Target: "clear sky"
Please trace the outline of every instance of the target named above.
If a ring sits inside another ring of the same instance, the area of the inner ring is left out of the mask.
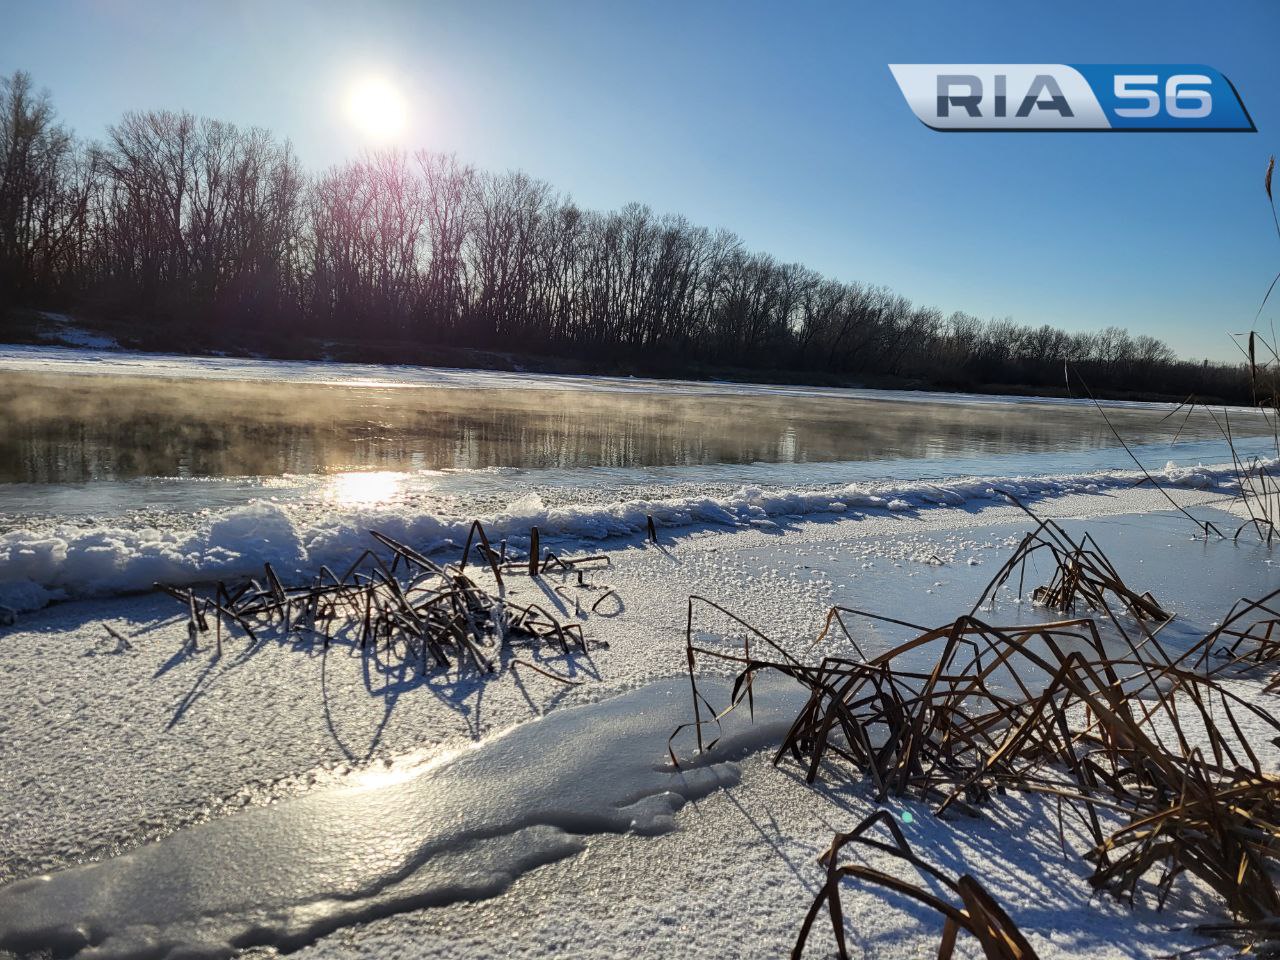
[[[65,123],[95,139],[127,109],[174,108],[269,128],[291,139],[306,165],[320,169],[369,146],[341,109],[345,92],[363,77],[379,75],[403,91],[411,110],[403,145],[448,151],[487,169],[519,168],[548,181],[586,207],[612,208],[633,200],[741,235],[749,246],[844,279],[887,285],[925,305],[1075,329],[1120,325],[1164,338],[1186,356],[1238,357],[1226,334],[1249,328],[1267,285],[1280,267],[1280,248],[1261,187],[1266,158],[1280,151],[1280,3],[1273,0],[1231,3],[773,3],[715,0],[599,2],[235,2],[196,4],[175,0],[0,0],[0,72],[25,69],[51,91]],[[890,62],[1204,63],[1232,79],[1259,129],[1253,134],[940,134],[914,118],[887,69]]]

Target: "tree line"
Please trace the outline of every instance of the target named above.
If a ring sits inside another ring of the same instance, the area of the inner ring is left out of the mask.
[[[229,340],[268,328],[285,337],[403,341],[641,362],[652,370],[690,364],[923,380],[939,385],[1061,387],[1068,364],[1096,389],[1246,398],[1248,385],[1242,366],[1181,361],[1164,342],[1117,328],[1077,333],[943,312],[878,286],[839,281],[747,248],[738,237],[633,203],[614,211],[585,210],[547,184],[520,172],[490,173],[438,152],[377,151],[314,175],[304,169],[288,142],[267,131],[170,111],[128,112],[96,143],[75,137],[59,123],[51,99],[21,71],[0,80],[0,306],[69,307],[156,328],[179,321],[204,325]]]

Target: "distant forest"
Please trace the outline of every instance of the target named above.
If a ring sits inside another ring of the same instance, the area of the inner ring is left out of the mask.
[[[1067,364],[1097,392],[1249,399],[1244,366],[1179,360],[1163,341],[1113,327],[1090,333],[1073,333],[922,307],[886,288],[836,280],[746,249],[738,237],[633,203],[609,213],[582,209],[547,184],[519,172],[487,173],[438,152],[377,152],[320,173],[306,173],[289,144],[268,131],[174,112],[127,113],[97,143],[76,138],[59,123],[53,104],[25,72],[0,80],[0,308],[60,308],[158,331],[202,329],[224,344],[260,337],[410,342],[588,359],[643,362],[643,370],[678,372],[690,366],[811,372],[828,376],[925,382],[945,388],[993,388],[1062,391]]]

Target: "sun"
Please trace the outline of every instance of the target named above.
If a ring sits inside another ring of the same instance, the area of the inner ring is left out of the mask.
[[[366,77],[352,84],[345,96],[344,111],[348,120],[369,139],[382,143],[394,142],[404,133],[408,118],[408,102],[401,92],[389,81],[381,77]]]

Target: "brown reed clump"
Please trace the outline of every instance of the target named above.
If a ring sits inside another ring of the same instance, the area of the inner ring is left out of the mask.
[[[1048,555],[1056,568],[1049,582],[1034,589],[1031,596],[1037,603],[1065,614],[1074,614],[1081,606],[1109,617],[1126,639],[1131,639],[1129,630],[1113,616],[1112,611],[1117,608],[1133,617],[1146,640],[1151,634],[1142,625],[1148,623],[1164,624],[1171,618],[1148,591],[1140,594],[1130,588],[1093,538],[1087,533],[1077,542],[1056,521],[1039,518],[1013,497],[1008,497],[1036,522],[979,597],[973,608],[974,612],[995,599],[998,590],[1018,574],[1018,595],[1023,596],[1027,562],[1038,555]]]
[[[236,584],[216,583],[212,596],[199,596],[194,589],[156,584],[187,607],[189,643],[194,647],[201,636],[213,631],[218,655],[222,651],[223,630],[236,626],[253,641],[264,629],[329,644],[342,640],[363,649],[381,650],[419,667],[420,671],[471,664],[484,673],[496,672],[495,651],[516,645],[553,645],[566,654],[589,649],[581,623],[561,621],[538,604],[519,604],[506,597],[504,578],[522,570],[525,558],[508,557],[505,542],[495,550],[479,521],[474,522],[457,564],[439,564],[411,547],[373,530],[371,537],[389,552],[385,557],[371,549],[363,551],[340,576],[325,565],[309,584],[287,587],[268,562],[262,576]],[[528,562],[538,575],[553,570],[577,574],[579,586],[605,592],[598,601],[615,594],[611,586],[586,583],[582,572],[609,561],[607,557],[560,558],[548,551],[545,560]],[[486,588],[466,574],[466,565],[475,549],[492,573],[494,588]],[[534,668],[550,677],[571,682],[540,668]]]
[[[1171,619],[1153,596],[1131,589],[1091,537],[1076,541],[1053,522],[1039,522],[980,596],[975,612],[1039,550],[1055,561],[1051,582],[1032,593],[1042,604],[1069,613],[1083,605],[1099,616],[997,627],[970,614],[933,629],[849,608],[832,608],[819,639],[841,630],[857,657],[826,656],[817,664],[802,662],[755,628],[705,598],[690,597],[686,639],[698,747],[729,711],[751,701],[752,680],[761,671],[783,672],[804,686],[810,695],[777,749],[775,764],[792,757],[812,783],[824,767],[845,765],[870,782],[877,800],[906,796],[934,804],[938,816],[956,809],[976,816],[993,793],[1013,790],[1053,796],[1060,812],[1078,817],[1093,840],[1091,884],[1132,902],[1144,877],[1159,869],[1155,892],[1163,904],[1176,878],[1191,873],[1217,894],[1230,913],[1253,930],[1269,929],[1280,912],[1274,872],[1280,867],[1280,776],[1264,768],[1252,744],[1280,739],[1280,720],[1200,670],[1188,669],[1189,653],[1174,658],[1160,646],[1149,624]],[[1203,655],[1224,637],[1237,640],[1232,657],[1271,657],[1275,615],[1269,597],[1239,607],[1196,649]],[[873,658],[866,658],[849,625],[856,618],[914,630],[915,637]],[[695,613],[714,608],[742,627],[742,649],[716,648],[696,639]],[[737,668],[729,703],[717,711],[697,689],[698,665],[708,660]]]

